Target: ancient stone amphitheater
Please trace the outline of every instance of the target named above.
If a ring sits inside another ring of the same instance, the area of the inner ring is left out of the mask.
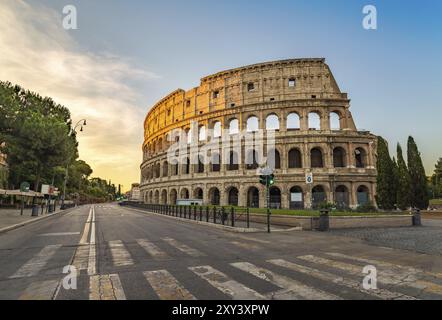
[[[294,59],[257,64],[220,72],[202,79],[200,86],[187,91],[178,89],[162,99],[149,112],[144,123],[145,133],[141,171],[141,195],[144,203],[173,204],[182,199],[200,199],[204,204],[264,207],[266,203],[265,187],[259,183],[259,167],[264,166],[262,158],[272,163],[276,179],[270,191],[270,206],[280,208],[311,208],[326,202],[332,202],[342,207],[352,207],[375,202],[374,198],[376,178],[376,136],[366,131],[359,131],[356,127],[350,111],[350,101],[345,93],[341,92],[325,59]],[[252,134],[262,132],[264,139],[270,131],[274,136],[272,147],[264,147],[262,155],[249,147],[243,138],[243,132]],[[216,139],[216,144],[208,153],[194,152],[198,148]],[[228,138],[239,141],[239,147],[233,147]],[[227,142],[219,143],[217,138],[227,136]],[[313,175],[313,183],[307,183],[306,178]],[[181,153],[172,147],[180,145]]]

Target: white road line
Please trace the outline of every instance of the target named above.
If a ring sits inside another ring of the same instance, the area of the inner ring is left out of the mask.
[[[395,292],[384,289],[371,290],[367,290],[363,289],[362,285],[362,281],[360,282],[351,279],[347,279],[343,277],[335,275],[331,273],[304,266],[280,259],[273,260],[269,260],[268,262],[273,264],[279,266],[320,279],[326,281],[341,285],[384,300],[416,300],[416,298],[402,294],[402,293]]]
[[[90,281],[89,298],[91,300],[127,300],[123,289],[121,283],[119,276],[116,274],[112,274],[110,275],[95,275],[90,277]]]
[[[275,273],[269,270],[262,268],[260,268],[250,263],[244,262],[240,262],[236,263],[232,263],[231,265],[241,270],[273,284],[285,290],[278,291],[271,294],[271,299],[284,300],[296,300],[300,299],[317,300],[337,300],[342,299],[335,295],[327,293],[321,290],[310,287],[295,280]]]
[[[236,281],[231,279],[223,273],[215,269],[210,266],[200,266],[196,267],[190,267],[189,269],[202,278],[208,282],[214,287],[230,297],[234,300],[265,300],[266,298],[262,295],[252,289],[249,288]]]
[[[109,245],[111,252],[113,262],[114,266],[121,267],[119,266],[124,266],[133,265],[134,263],[129,252],[128,252],[123,243],[121,240],[116,240],[114,241],[109,241]]]
[[[196,300],[196,298],[177,281],[168,271],[164,270],[160,270],[156,271],[147,271],[143,273],[145,277],[156,293],[158,297],[162,300]]]
[[[379,269],[378,274],[378,278],[380,282],[401,286],[407,286],[419,289],[425,292],[434,293],[442,296],[442,285],[421,279],[425,274],[436,277],[438,276],[412,267],[406,267],[399,265],[395,265],[387,262],[371,259],[365,259],[337,253],[326,253],[330,256],[352,260],[375,266]],[[362,266],[358,268],[362,270]]]
[[[66,232],[62,233],[51,233],[41,234],[37,236],[45,237],[49,237],[66,236],[78,235],[81,233],[79,232]]]
[[[28,287],[25,290],[20,296],[17,300],[52,300],[52,299],[59,284],[59,280],[49,280],[51,281],[46,281],[34,282]]]
[[[30,277],[34,276],[44,268],[47,263],[62,246],[63,245],[48,245],[41,250],[36,256],[31,259],[26,263],[13,275],[9,278],[15,278]]]
[[[91,218],[91,227],[89,247],[88,271],[88,275],[91,276],[96,274],[96,246],[95,231],[96,233],[95,226],[95,210],[93,206],[91,208],[92,216],[89,218]]]
[[[151,242],[145,239],[138,239],[137,242],[144,250],[156,260],[163,260],[168,258],[168,255],[157,246]]]
[[[80,244],[87,244],[88,242],[89,231],[91,226],[92,216],[92,205],[89,211],[89,214],[86,222],[85,225],[83,232],[82,237],[80,241]]]
[[[258,250],[261,248],[258,245],[250,243],[244,242],[235,241],[231,241],[230,243],[241,248],[248,250]]]
[[[182,252],[194,257],[198,257],[205,256],[205,254],[199,251],[184,244],[179,243],[179,242],[172,238],[163,238],[163,241],[167,242],[169,244]]]

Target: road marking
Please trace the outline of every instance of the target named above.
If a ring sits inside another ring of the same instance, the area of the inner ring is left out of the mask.
[[[168,255],[157,246],[151,242],[145,239],[138,239],[137,242],[144,250],[156,260],[163,260],[168,258]]]
[[[44,237],[48,237],[55,236],[53,237],[60,236],[67,236],[78,235],[81,233],[79,232],[65,232],[63,233],[52,233],[40,234],[39,236]]]
[[[310,287],[295,280],[275,273],[269,270],[263,268],[259,268],[251,263],[243,262],[236,263],[232,263],[231,265],[241,270],[273,284],[283,289],[285,289],[270,294],[272,299],[281,300],[297,300],[301,299],[316,300],[337,300],[342,299],[335,295],[327,293],[321,290]]]
[[[131,257],[130,253],[129,253],[121,240],[116,240],[114,241],[109,241],[109,246],[111,251],[113,263],[116,267],[132,265],[135,263],[134,262]]]
[[[17,300],[52,300],[55,292],[59,284],[59,280],[49,280],[51,281],[46,281],[34,282],[28,287],[25,290],[20,296]]]
[[[241,248],[249,250],[257,250],[261,248],[258,245],[244,242],[235,241],[231,241],[230,243]]]
[[[82,237],[80,241],[80,244],[87,244],[88,242],[89,231],[91,226],[92,220],[92,214],[93,210],[92,209],[92,205],[89,211],[89,214],[86,222],[85,225],[83,232]]]
[[[167,242],[169,244],[182,252],[194,257],[198,257],[205,256],[205,254],[199,251],[184,244],[179,243],[179,242],[174,239],[170,238],[163,238],[163,241]]]
[[[223,273],[215,269],[210,266],[200,266],[196,267],[190,267],[189,269],[202,278],[208,282],[217,289],[229,296],[234,300],[265,300],[266,298],[262,295],[255,291],[228,277]]]
[[[326,253],[334,257],[338,257],[373,265],[382,270],[378,274],[379,281],[388,284],[413,287],[426,292],[442,295],[442,285],[420,279],[426,274],[431,275],[430,273],[411,267],[405,267],[401,265],[397,265],[382,261],[377,260],[354,257],[338,253]]]
[[[300,265],[280,259],[276,259],[274,260],[269,260],[268,262],[273,264],[279,266],[301,273],[306,274],[319,279],[341,285],[384,300],[416,300],[416,298],[402,294],[403,293],[394,292],[384,289],[371,290],[367,290],[363,289],[362,285],[362,281],[360,282],[349,279],[345,279],[344,277],[338,276],[331,273]]]
[[[149,283],[155,291],[158,297],[162,300],[196,300],[196,298],[188,291],[183,287],[180,284],[168,271],[164,270],[159,270],[157,271],[147,271],[143,273],[145,277]]]
[[[90,246],[88,245],[79,245],[76,250],[72,264],[75,266],[78,271],[84,270],[88,270],[89,254]]]
[[[88,275],[91,276],[96,274],[96,241],[95,236],[96,238],[95,219],[95,210],[93,206],[91,208],[91,212],[92,214],[90,218],[91,226],[90,238],[89,247],[88,271]]]
[[[89,300],[127,300],[123,289],[121,283],[119,276],[116,274],[112,274],[110,275],[95,275],[90,277],[90,289]]]
[[[63,245],[48,245],[41,250],[38,254],[23,265],[15,274],[10,277],[11,279],[13,278],[30,277],[34,276],[44,268],[47,263],[62,246]]]
[[[351,256],[345,254],[329,252],[328,251],[327,255],[331,256],[360,262],[386,268],[387,269],[398,269],[406,271],[412,274],[417,274],[421,273],[429,276],[438,278],[442,278],[442,273],[434,273],[417,268],[412,267],[408,266],[398,265],[383,261],[373,259],[369,259]]]

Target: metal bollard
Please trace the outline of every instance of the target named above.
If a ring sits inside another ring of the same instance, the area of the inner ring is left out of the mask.
[[[215,206],[213,209],[213,220],[215,225],[217,222],[217,218],[216,220],[217,211]]]
[[[328,209],[324,209],[320,211],[319,223],[318,230],[322,232],[329,231],[329,211]]]
[[[206,222],[209,222],[209,207],[206,207]]]
[[[421,214],[420,209],[416,208],[414,209],[413,210],[413,219],[412,217],[413,226],[422,226],[421,218]]]
[[[232,206],[231,208],[231,226],[234,227],[235,227],[235,210]]]

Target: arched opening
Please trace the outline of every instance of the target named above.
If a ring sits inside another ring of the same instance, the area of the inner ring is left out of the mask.
[[[192,133],[191,129],[186,129],[185,132],[185,138],[186,136],[185,141],[188,143],[186,144],[191,144],[192,142]]]
[[[218,188],[211,188],[209,192],[210,204],[213,205],[220,205],[220,192]]]
[[[229,134],[231,135],[238,134],[239,132],[239,123],[238,119],[232,119],[229,123]]]
[[[258,160],[258,153],[254,150],[249,150],[246,157],[246,169],[249,170],[255,170],[259,167]]]
[[[167,190],[163,190],[161,196],[161,204],[163,204],[164,205],[168,203],[167,200]]]
[[[149,194],[149,203],[152,204],[154,200],[153,195],[153,191],[150,191]]]
[[[198,173],[204,173],[205,171],[204,160],[203,156],[199,155],[198,158],[198,165],[197,163],[195,170],[196,168],[195,172]]]
[[[200,188],[198,188],[194,190],[194,199],[203,200],[203,190]]]
[[[211,162],[212,172],[220,172],[221,160],[220,154],[216,152],[213,152],[211,158]]]
[[[159,190],[156,190],[154,196],[154,204],[159,204],[160,198],[159,199],[160,195]]]
[[[190,160],[187,156],[185,159],[184,157],[183,164],[183,168],[182,173],[185,174],[190,174]]]
[[[341,209],[345,209],[349,207],[349,194],[347,186],[341,185],[335,188],[335,201],[337,208]]]
[[[168,174],[169,169],[169,165],[167,161],[166,161],[164,162],[163,163],[163,177],[167,177],[169,173]]]
[[[300,150],[296,148],[290,150],[288,156],[289,168],[302,168],[302,156]]]
[[[290,189],[290,209],[304,209],[304,196],[302,188],[298,186],[295,186]]]
[[[356,167],[359,168],[364,168],[366,167],[367,159],[366,153],[364,149],[362,148],[357,148],[355,151],[355,157]]]
[[[185,188],[181,190],[180,197],[182,199],[189,199],[189,193],[188,189]]]
[[[333,130],[339,130],[341,129],[340,116],[337,112],[331,112],[330,115],[330,129]]]
[[[250,189],[249,187],[247,198],[247,206],[251,208],[259,208],[259,190],[255,187],[251,187]]]
[[[273,114],[272,114],[268,116],[267,115],[266,122],[266,130],[275,130],[275,131],[280,129],[279,119],[277,115]]]
[[[318,208],[321,204],[323,204],[327,202],[327,197],[323,186],[318,185],[320,186],[315,186],[312,190],[312,204],[314,209]]]
[[[155,178],[160,178],[161,171],[161,167],[160,163],[157,163],[155,166]]]
[[[229,154],[229,163],[227,167],[227,170],[232,171],[239,170],[239,159],[238,155],[235,151],[231,151]]]
[[[333,151],[333,159],[334,167],[337,168],[342,168],[346,167],[346,154],[345,150],[341,147],[335,147]]]
[[[222,134],[221,129],[221,123],[220,121],[216,121],[213,126],[213,137],[216,138],[221,137]]]
[[[296,113],[290,113],[287,118],[287,129],[290,130],[300,130],[300,118],[298,114]]]
[[[311,112],[308,116],[309,130],[321,130],[321,121],[320,116],[319,114],[315,112]]]
[[[201,142],[206,140],[206,130],[205,126],[201,126],[200,128],[199,126],[199,130],[198,137],[199,141]]]
[[[370,202],[369,195],[369,188],[364,185],[360,186],[359,186],[357,190],[357,199],[358,205],[366,205]]]
[[[276,187],[272,187],[271,189],[270,187],[270,208],[279,209],[281,208],[281,193],[280,189]]]
[[[229,189],[228,194],[228,205],[233,206],[238,206],[238,197],[239,193],[237,188],[233,187]]]
[[[170,193],[170,198],[169,196],[170,204],[172,205],[176,205],[177,201],[177,191],[174,189],[172,189]]]
[[[259,120],[256,116],[252,116],[248,118],[246,128],[247,126],[247,132],[255,132],[259,130]]]
[[[273,169],[280,169],[281,167],[281,162],[280,155],[279,151],[275,149],[272,149],[268,152],[267,157],[267,162],[269,167]]]
[[[311,151],[311,167],[314,168],[323,168],[324,166],[322,151],[318,148],[313,148]]]
[[[177,160],[174,160],[174,161],[171,166],[172,171],[172,175],[177,176],[179,173],[179,165]]]

